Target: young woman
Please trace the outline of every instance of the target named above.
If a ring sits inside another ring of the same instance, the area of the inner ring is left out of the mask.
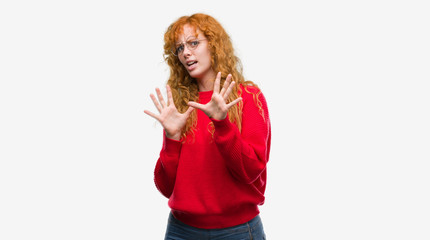
[[[225,30],[213,17],[203,14],[195,14],[182,17],[170,25],[164,36],[164,56],[170,68],[170,76],[167,83],[167,103],[163,97],[160,90],[156,89],[157,99],[152,93],[150,96],[159,114],[145,110],[145,113],[159,121],[164,129],[162,150],[155,167],[155,184],[159,191],[169,199],[168,205],[171,209],[165,239],[266,239],[259,213],[258,205],[262,205],[265,199],[264,194],[266,186],[266,165],[269,159],[271,132],[270,121],[266,101],[260,90],[253,82],[244,80],[239,58],[235,56],[231,41]]]

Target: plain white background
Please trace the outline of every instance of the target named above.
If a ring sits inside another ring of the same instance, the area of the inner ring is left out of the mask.
[[[153,171],[161,146],[162,127],[143,113],[144,109],[156,111],[148,95],[157,87],[164,88],[169,71],[162,57],[163,35],[169,24],[181,16],[199,12],[210,14],[220,21],[231,36],[238,55],[243,62],[245,77],[260,86],[268,101],[272,125],[272,150],[268,168],[266,203],[261,208],[261,214],[268,239],[430,239],[429,174],[430,119],[429,74],[430,59],[429,10],[424,1],[208,1],[84,1],[1,1],[0,9],[0,239],[163,239],[169,210],[166,199],[157,191],[153,182]]]

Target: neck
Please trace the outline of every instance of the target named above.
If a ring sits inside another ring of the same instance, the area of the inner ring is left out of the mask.
[[[215,83],[216,74],[214,73],[212,74],[208,74],[201,78],[196,79],[198,84],[199,91],[201,92],[206,91],[210,91],[214,89],[214,81]]]

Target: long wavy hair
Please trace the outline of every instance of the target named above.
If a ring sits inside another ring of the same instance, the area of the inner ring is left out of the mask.
[[[174,103],[179,112],[184,113],[188,108],[187,102],[194,101],[198,102],[199,92],[197,81],[190,76],[178,57],[174,55],[172,51],[178,38],[183,32],[183,25],[189,25],[200,30],[208,40],[208,45],[211,55],[211,63],[213,71],[222,73],[220,85],[223,86],[228,74],[232,74],[232,81],[236,82],[233,90],[227,100],[228,103],[236,99],[242,94],[240,85],[244,86],[246,92],[246,86],[258,86],[251,81],[245,81],[242,73],[243,69],[240,59],[235,55],[231,39],[219,22],[211,16],[201,13],[197,13],[190,16],[182,16],[170,25],[164,35],[164,58],[170,68],[170,76],[167,83],[171,87]],[[237,104],[228,110],[228,116],[230,121],[238,127],[241,132],[242,120],[242,101]],[[193,134],[197,123],[197,114],[194,110],[190,115],[182,132],[182,137],[185,138],[189,133]],[[254,96],[254,100],[261,110],[261,104],[258,100],[258,96]]]

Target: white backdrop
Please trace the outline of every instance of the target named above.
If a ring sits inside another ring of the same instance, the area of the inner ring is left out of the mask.
[[[169,24],[181,16],[199,12],[210,14],[220,21],[229,33],[244,67],[245,77],[260,86],[268,101],[272,124],[272,150],[268,168],[268,181],[265,204],[261,208],[261,214],[268,239],[430,239],[429,174],[430,119],[429,74],[430,59],[429,8],[421,1],[230,1],[83,1],[17,1],[0,2],[0,239],[163,239],[169,210],[166,199],[157,191],[153,182],[153,171],[161,146],[162,127],[143,113],[144,109],[156,111],[148,95],[157,87],[163,87],[167,80],[168,69],[162,58],[163,35]]]

